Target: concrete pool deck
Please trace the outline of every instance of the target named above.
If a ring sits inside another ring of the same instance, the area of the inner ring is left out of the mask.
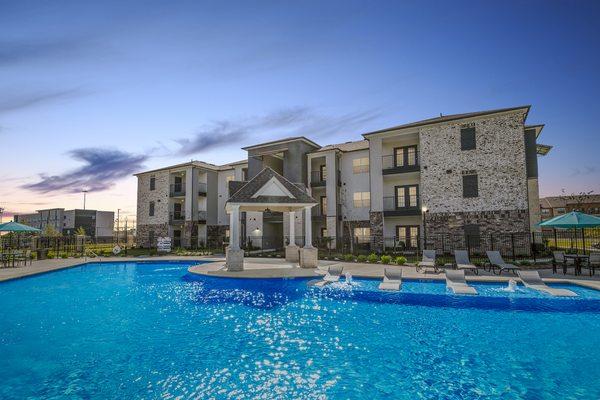
[[[234,272],[225,270],[225,259],[220,256],[159,256],[155,257],[117,257],[54,259],[33,261],[31,265],[5,268],[0,268],[0,282],[68,268],[87,263],[116,262],[173,261],[185,261],[200,260],[209,262],[190,267],[189,272],[194,274],[217,277],[232,278],[283,278],[306,277],[321,277],[329,265],[340,265],[344,267],[344,272],[349,272],[355,277],[382,279],[384,268],[402,268],[403,279],[416,279],[445,280],[444,274],[429,272],[420,273],[411,265],[403,266],[360,263],[351,263],[340,261],[330,261],[320,260],[318,268],[314,269],[299,268],[297,263],[288,263],[284,259],[274,258],[245,258],[244,271]],[[590,277],[586,275],[575,276],[570,274],[565,275],[561,273],[553,274],[551,268],[540,268],[539,272],[544,281],[548,283],[563,283],[576,284],[594,289],[600,290],[600,274]],[[506,282],[511,279],[521,280],[512,274],[499,276],[481,269],[478,276],[468,274],[466,280],[473,282]]]

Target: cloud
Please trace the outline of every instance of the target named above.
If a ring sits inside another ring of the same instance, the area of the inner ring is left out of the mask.
[[[3,95],[0,95],[0,113],[24,109],[49,103],[66,100],[84,95],[86,92],[80,89],[76,88],[75,89],[57,90],[40,90],[33,92],[26,92],[9,95],[6,95],[7,90],[2,90]]]
[[[578,168],[574,168],[572,171],[571,175],[572,177],[579,176],[591,175],[596,173],[598,172],[598,168],[594,166],[591,166],[587,165],[583,167],[583,169]]]
[[[259,136],[276,131],[278,137],[284,136],[305,135],[315,138],[320,137],[328,137],[342,132],[346,133],[363,125],[379,116],[379,112],[373,110],[346,114],[335,116],[331,116],[320,114],[308,107],[295,107],[275,111],[261,116],[248,118],[240,120],[223,120],[217,121],[200,129],[192,138],[177,139],[176,141],[180,146],[178,153],[182,155],[189,155],[235,144],[237,146],[242,142],[251,137],[255,140]]]
[[[113,149],[91,148],[74,149],[68,153],[75,160],[82,161],[84,165],[76,169],[61,175],[50,176],[45,174],[40,174],[41,181],[35,183],[22,185],[22,188],[41,193],[57,192],[76,193],[84,189],[91,191],[102,191],[110,188],[119,180],[129,176],[142,169],[144,163],[149,156],[143,155],[137,155]]]
[[[47,60],[51,59],[61,61],[77,56],[88,47],[85,40],[79,39],[45,39],[47,40],[27,41],[20,40],[6,41],[0,41],[0,65],[5,65],[16,64],[26,62],[36,62],[42,59]]]

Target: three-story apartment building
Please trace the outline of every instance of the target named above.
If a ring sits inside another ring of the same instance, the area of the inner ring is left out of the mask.
[[[530,106],[518,107],[438,117],[363,134],[363,140],[322,146],[304,137],[294,137],[247,147],[248,160],[220,166],[195,161],[138,174],[138,241],[145,246],[152,245],[157,236],[172,236],[175,245],[184,247],[220,243],[227,237],[229,224],[224,205],[229,197],[267,166],[291,182],[306,189],[318,203],[312,210],[310,223],[314,240],[329,238],[329,247],[348,240],[368,244],[376,251],[400,242],[407,247],[416,247],[425,235],[477,235],[532,232],[540,220],[537,156],[546,154],[551,147],[536,143],[544,125],[525,125]],[[286,243],[289,220],[281,213],[267,211],[241,213],[241,242],[262,248],[280,248]],[[296,232],[303,232],[305,222],[302,213],[296,213]],[[302,245],[303,237],[296,237],[297,244]]]

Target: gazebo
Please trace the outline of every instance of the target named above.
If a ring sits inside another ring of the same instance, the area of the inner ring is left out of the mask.
[[[229,271],[241,271],[244,267],[244,251],[240,247],[240,212],[248,211],[261,212],[267,211],[288,212],[290,221],[289,226],[289,245],[285,247],[286,262],[299,262],[300,266],[306,268],[313,268],[317,266],[318,251],[312,244],[311,208],[318,202],[308,194],[303,186],[291,182],[267,166],[262,171],[232,194],[226,203],[226,210],[230,216],[230,244],[226,251],[226,266]],[[299,248],[295,243],[295,213],[304,210],[305,243],[303,248]]]

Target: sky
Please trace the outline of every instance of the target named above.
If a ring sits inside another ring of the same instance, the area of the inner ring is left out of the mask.
[[[362,133],[435,116],[531,104],[528,124],[547,124],[538,141],[554,147],[548,156],[539,158],[541,196],[592,191],[600,194],[600,143],[597,119],[600,109],[600,1],[568,1],[450,1],[303,1],[299,2],[263,1],[8,1],[0,0],[0,207],[5,208],[4,221],[15,213],[53,207],[82,208],[82,189],[88,190],[86,208],[117,211],[133,221],[136,207],[136,173],[194,159],[219,164],[244,159],[243,146],[301,134],[323,145],[360,139]]]

